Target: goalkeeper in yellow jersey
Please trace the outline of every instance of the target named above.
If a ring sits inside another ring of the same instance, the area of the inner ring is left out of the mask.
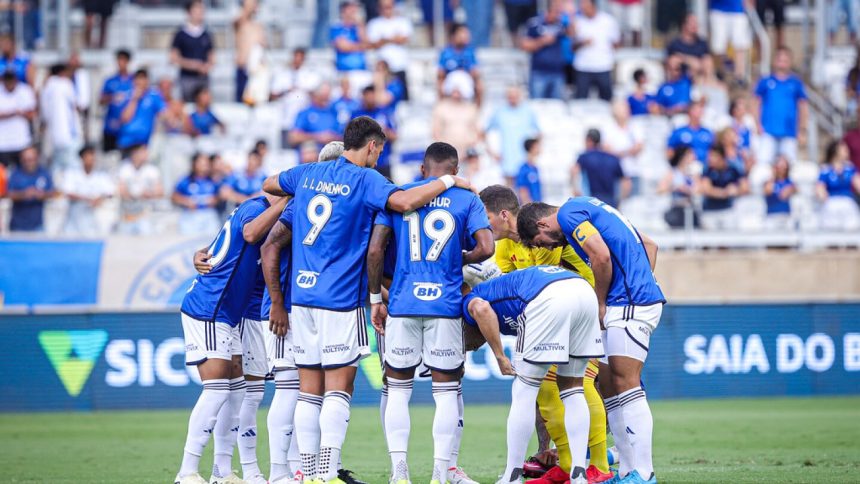
[[[514,191],[507,187],[496,185],[485,188],[479,195],[486,209],[496,242],[495,261],[503,273],[538,265],[561,265],[580,274],[593,286],[594,277],[589,266],[568,246],[551,250],[542,248],[528,248],[521,244],[517,231],[517,215],[519,211],[519,203]],[[571,456],[564,424],[564,409],[555,380],[555,371],[551,370],[543,382],[538,395],[539,419],[544,422],[545,431],[555,444],[558,454],[557,466],[550,469],[540,479],[529,482],[536,484],[548,484],[568,482],[571,464]],[[585,395],[590,411],[589,446],[590,460],[586,474],[589,483],[597,483],[611,479],[606,449],[606,415],[602,399],[594,386],[598,370],[596,361],[590,360],[584,382]],[[542,435],[544,428],[538,423],[540,447],[538,456],[544,465],[549,461],[549,443]]]

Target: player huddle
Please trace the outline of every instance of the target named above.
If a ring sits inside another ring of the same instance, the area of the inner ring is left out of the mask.
[[[182,463],[176,483],[203,483],[198,463],[211,434],[214,438],[215,459],[210,483],[360,483],[341,467],[340,455],[350,416],[350,404],[358,362],[370,354],[366,316],[368,303],[385,372],[380,414],[391,458],[390,483],[408,484],[409,402],[417,367],[430,374],[436,411],[433,423],[434,463],[431,484],[474,484],[456,463],[463,426],[462,374],[466,351],[487,343],[504,374],[515,375],[507,427],[507,465],[498,483],[519,482],[539,464],[523,461],[536,423],[555,442],[559,463],[535,482],[655,482],[651,460],[652,419],[640,380],[651,333],[657,326],[665,300],[652,274],[657,248],[614,209],[591,197],[572,198],[560,208],[538,203],[519,207],[514,192],[502,186],[488,187],[478,197],[458,174],[457,150],[445,143],[432,143],[425,152],[421,180],[398,188],[373,169],[386,141],[382,128],[369,117],[356,117],[345,127],[342,150],[330,143],[320,155],[321,162],[301,165],[265,180],[265,194],[237,206],[212,244],[195,255],[196,278],[181,305],[187,364],[197,365],[204,388],[191,414]],[[271,465],[268,482],[259,468],[256,455],[256,416],[268,374],[274,379],[276,389],[268,417]],[[614,475],[608,469],[605,428],[607,418],[620,454],[619,472]],[[511,359],[502,351],[501,334],[516,335],[517,343]],[[244,481],[230,469],[234,445],[238,445]],[[556,463],[545,439],[541,439],[540,463]]]

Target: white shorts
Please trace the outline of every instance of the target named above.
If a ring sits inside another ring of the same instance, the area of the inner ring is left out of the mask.
[[[444,372],[455,372],[463,366],[465,355],[462,322],[460,318],[411,318],[389,317],[386,323],[385,360],[387,366],[395,370],[405,370],[417,367],[422,361],[428,369]]]
[[[711,49],[715,55],[724,55],[727,51],[728,45],[730,45],[736,50],[748,50],[751,46],[752,42],[751,29],[749,22],[745,13],[731,13],[714,10],[710,10],[710,31]]]
[[[609,9],[612,16],[617,20],[619,27],[622,31],[641,31],[644,24],[644,3],[630,4],[624,4],[612,1],[609,4]]]
[[[289,330],[285,336],[277,336],[269,330],[270,321],[266,320],[261,322],[262,331],[265,341],[268,372],[273,374],[280,371],[296,369],[294,358],[292,336],[292,329]]]
[[[228,323],[197,320],[181,312],[181,319],[185,343],[186,365],[198,365],[211,358],[218,359],[231,360],[234,354],[242,355],[241,339],[238,327],[231,327]]]
[[[368,340],[365,308],[361,307],[353,310],[345,311],[337,311],[299,306],[293,306],[291,314],[291,323],[295,366],[301,368],[320,368],[325,369],[349,366],[370,355]]]
[[[265,377],[269,372],[263,328],[263,324],[261,321],[243,318],[240,327],[241,342],[243,366],[243,374],[258,377]],[[268,332],[268,326],[266,326],[266,332]]]
[[[543,289],[539,295],[526,306],[518,333],[516,349],[514,355],[514,364],[519,371],[525,367],[525,363],[548,369],[551,364],[559,364],[557,373],[562,376],[583,376],[588,359],[603,357],[603,349],[598,318],[598,303],[593,288],[583,279],[575,278],[555,282]],[[541,377],[543,375],[527,375]]]
[[[607,332],[604,342],[605,351],[607,356],[625,356],[645,362],[648,352],[652,333],[658,326],[663,307],[662,302],[648,306],[631,306],[607,307],[604,322]]]

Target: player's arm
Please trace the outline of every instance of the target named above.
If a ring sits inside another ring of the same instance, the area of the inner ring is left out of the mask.
[[[574,236],[587,255],[590,262],[595,282],[594,287],[600,307],[600,318],[602,326],[603,315],[606,309],[606,302],[613,273],[611,257],[609,249],[599,232],[588,222],[583,222],[574,230]]]
[[[386,225],[376,224],[373,229],[369,244],[367,256],[368,278],[368,284],[371,300],[371,321],[374,327],[380,334],[384,334],[384,327],[387,314],[387,310],[382,301],[382,285],[385,251],[389,241],[392,232],[392,228]]]
[[[263,191],[273,195],[280,196],[284,196],[288,194],[282,189],[279,180],[279,174],[275,174],[268,177],[264,182],[263,187]]]
[[[654,271],[656,266],[657,260],[657,255],[659,248],[658,244],[654,240],[640,232],[639,235],[642,241],[647,255],[652,272]]]
[[[449,175],[445,175],[431,182],[405,190],[400,190],[390,194],[385,207],[399,213],[404,213],[412,211],[425,205],[448,189],[453,186],[466,189],[471,191],[471,186],[468,181],[462,178]]]
[[[495,356],[502,374],[507,375],[516,375],[510,361],[505,354],[502,344],[498,318],[488,302],[480,298],[476,297],[469,302],[468,307],[469,312],[472,317],[478,324],[481,334],[483,335]]]
[[[495,245],[493,235],[490,229],[485,228],[477,231],[473,234],[476,244],[472,250],[464,253],[462,259],[463,265],[472,264],[477,264],[482,262],[493,256],[495,249]]]
[[[283,211],[289,198],[287,197],[282,197],[254,219],[243,226],[243,237],[246,242],[254,244],[262,240],[271,229]]]
[[[211,271],[211,265],[208,261],[212,256],[208,251],[208,247],[205,247],[198,250],[194,253],[193,260],[193,264],[195,269],[199,274],[204,275]]]
[[[280,284],[281,277],[280,272],[280,263],[281,251],[290,245],[292,238],[291,228],[282,222],[278,221],[269,233],[261,248],[261,263],[265,281],[272,303],[270,311],[270,331],[279,336],[284,336],[289,328],[289,320],[285,309],[284,296]]]

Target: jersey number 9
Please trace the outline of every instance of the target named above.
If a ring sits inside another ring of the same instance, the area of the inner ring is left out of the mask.
[[[318,194],[311,199],[307,207],[307,217],[312,226],[303,240],[303,244],[308,246],[313,245],[332,215],[332,202],[328,197],[322,194]]]

